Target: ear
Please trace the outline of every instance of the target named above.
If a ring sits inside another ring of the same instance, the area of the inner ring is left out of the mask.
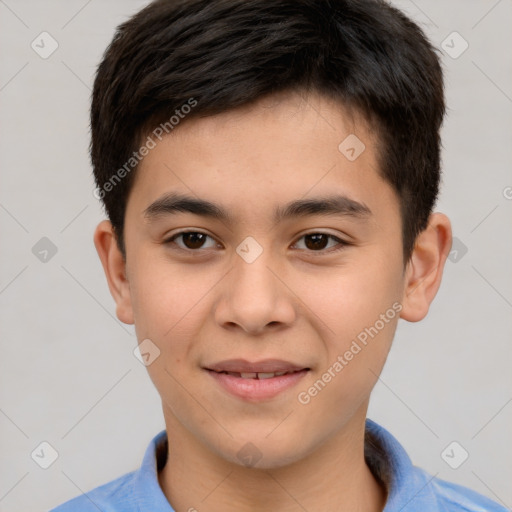
[[[451,225],[447,216],[441,213],[435,213],[430,216],[427,228],[418,235],[413,252],[406,268],[406,277],[404,283],[404,291],[402,303],[403,307],[400,317],[411,322],[416,322],[421,320],[428,314],[429,307],[439,288],[445,263],[451,249],[452,239]]]
[[[126,263],[122,254],[119,249],[114,231],[112,225],[109,221],[103,220],[97,227],[94,234],[94,243],[103,267],[107,280],[110,292],[116,303],[116,314],[119,320],[127,324],[134,324],[129,283],[126,276]]]

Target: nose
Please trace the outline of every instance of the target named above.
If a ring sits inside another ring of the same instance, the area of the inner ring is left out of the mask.
[[[221,296],[216,305],[215,316],[217,323],[226,329],[233,330],[240,329],[249,334],[258,335],[270,330],[277,330],[292,325],[296,319],[296,305],[294,301],[294,295],[287,285],[283,270],[270,259],[270,250],[265,251],[254,261],[249,263],[237,255],[234,259],[234,267],[227,275],[222,284]]]

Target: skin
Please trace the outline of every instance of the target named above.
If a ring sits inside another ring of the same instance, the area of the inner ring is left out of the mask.
[[[162,353],[147,369],[161,397],[171,455],[159,477],[161,488],[177,512],[202,511],[382,511],[387,494],[366,465],[363,454],[364,424],[370,395],[390,349],[399,317],[414,322],[424,318],[439,287],[444,265],[452,242],[449,218],[439,212],[431,215],[428,227],[418,236],[411,260],[403,264],[399,197],[377,171],[376,135],[360,116],[351,116],[338,104],[316,94],[285,93],[260,100],[253,105],[206,118],[186,120],[145,157],[139,169],[127,204],[125,228],[126,261],[119,251],[109,221],[102,221],[93,236],[121,322],[135,325],[138,341],[150,338]],[[224,391],[202,367],[232,357],[253,361],[269,358],[283,359],[311,369],[296,386],[258,404],[235,397]],[[372,214],[364,217],[319,215],[290,218],[276,224],[272,218],[273,207],[298,199],[325,196],[337,192],[366,205]],[[214,202],[227,209],[234,219],[229,223],[187,213],[162,215],[152,220],[144,216],[145,209],[167,192],[178,192]],[[296,395],[312,386],[365,328],[373,325],[396,302],[403,308],[307,405],[299,402]],[[356,134],[367,149],[352,163],[337,148],[349,134]],[[235,250],[248,235],[254,238],[264,251],[253,263],[247,263]],[[254,467],[246,467],[236,454],[248,441],[257,447],[261,457]],[[172,234],[193,229],[211,236],[195,246],[183,237],[166,243]],[[339,242],[329,238],[319,250],[306,235],[321,232],[351,243],[330,254]]]

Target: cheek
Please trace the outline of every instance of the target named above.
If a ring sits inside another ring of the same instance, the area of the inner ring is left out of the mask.
[[[383,317],[371,315],[355,315],[344,323],[339,322],[337,334],[331,337],[326,345],[327,351],[327,359],[325,364],[320,365],[313,379],[301,389],[302,395],[297,397],[300,404],[306,403],[312,416],[321,417],[324,423],[334,429],[340,428],[347,419],[351,417],[368,398],[382,370],[391,346],[398,319],[400,303],[395,303],[395,308],[391,306],[384,310]]]
[[[315,313],[322,321],[318,323],[325,347],[325,355],[318,371],[320,378],[317,388],[325,385],[326,391],[322,391],[323,399],[331,403],[333,407],[356,405],[368,395],[383,367],[393,340],[401,308],[400,299],[401,270],[390,262],[382,262],[354,264],[342,269],[334,270],[329,277],[317,282],[320,286],[303,289],[307,296],[306,304],[311,304]]]
[[[130,287],[136,327],[143,337],[152,337],[165,343],[169,339],[179,338],[178,334],[189,330],[201,311],[201,304],[217,279],[215,276],[171,264],[158,258],[144,260],[140,258],[130,283]]]
[[[366,327],[373,325],[395,302],[401,298],[401,274],[400,269],[395,268],[391,262],[364,262],[361,258],[361,262],[337,268],[333,268],[328,272],[319,273],[315,276],[304,276],[295,279],[295,283],[291,286],[306,307],[304,314],[315,320],[327,339],[340,341],[354,338]],[[391,311],[390,316],[395,312]]]
[[[184,264],[179,267],[157,257],[145,260],[141,254],[138,266],[132,274],[131,290],[137,340],[150,339],[158,348],[160,356],[147,368],[150,377],[164,399],[180,408],[179,404],[182,400],[179,383],[188,382],[187,387],[194,386],[190,382],[192,372],[198,371],[196,365],[201,359],[201,341],[204,341],[204,335],[201,331],[212,316],[211,298],[216,286],[223,274],[205,270],[201,272],[192,264],[188,269]]]

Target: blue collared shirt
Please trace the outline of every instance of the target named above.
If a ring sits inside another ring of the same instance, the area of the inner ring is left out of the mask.
[[[386,430],[367,418],[366,423],[365,450],[365,458],[373,474],[386,485],[388,496],[383,512],[507,512],[506,508],[467,488],[435,478],[423,470],[414,466],[401,444]],[[167,441],[166,431],[161,431],[151,442],[146,451],[140,468],[61,505],[50,512],[136,512],[175,512],[163,493],[158,481],[158,461],[165,460]]]

